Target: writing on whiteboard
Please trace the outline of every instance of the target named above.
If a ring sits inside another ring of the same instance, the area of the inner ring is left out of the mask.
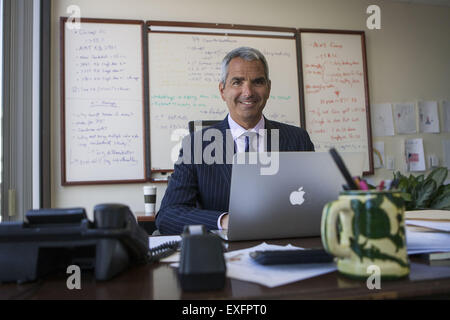
[[[317,151],[325,151],[332,147],[342,151],[353,151],[358,152],[367,150],[367,130],[363,64],[361,52],[355,52],[353,40],[345,36],[341,37],[335,35],[331,36],[327,34],[322,35],[318,34],[310,35],[302,35],[305,100],[306,126]]]
[[[247,46],[259,49],[265,56],[270,67],[270,77],[273,83],[271,94],[264,111],[264,115],[269,119],[280,121],[298,126],[300,121],[296,46],[294,39],[265,38],[241,36],[206,35],[198,34],[178,34],[150,32],[148,45],[149,51],[150,126],[151,148],[151,163],[152,167],[169,169],[173,168],[172,150],[177,149],[176,143],[169,138],[176,129],[188,129],[188,122],[198,120],[223,120],[228,112],[227,106],[220,95],[218,87],[221,76],[221,63],[224,56],[233,49],[242,46]]]
[[[144,161],[143,108],[142,52],[136,44],[140,44],[140,26],[136,25],[131,26],[96,23],[82,23],[81,29],[66,31],[65,80],[65,112],[66,116],[65,125],[67,177],[69,181],[110,180],[122,180],[144,178]]]

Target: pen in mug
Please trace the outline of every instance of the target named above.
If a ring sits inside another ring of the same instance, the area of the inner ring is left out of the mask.
[[[365,180],[361,179],[359,183],[360,183],[360,189],[363,190],[369,190],[368,186]]]
[[[354,181],[356,185],[358,190],[361,189],[360,182],[360,178],[358,177],[353,177],[353,181]]]
[[[331,148],[329,151],[333,159],[344,177],[346,181],[348,186],[351,190],[355,190],[358,189],[358,188],[351,176],[344,163],[342,159],[337,152],[335,148]]]

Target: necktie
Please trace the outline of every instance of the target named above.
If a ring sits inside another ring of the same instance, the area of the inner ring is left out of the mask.
[[[258,150],[258,133],[254,132],[247,132],[245,135],[245,152],[257,152]]]

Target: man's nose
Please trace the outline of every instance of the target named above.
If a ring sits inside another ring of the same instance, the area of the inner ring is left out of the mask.
[[[252,96],[253,94],[253,85],[249,82],[245,82],[243,85],[242,90],[242,94],[245,96]]]

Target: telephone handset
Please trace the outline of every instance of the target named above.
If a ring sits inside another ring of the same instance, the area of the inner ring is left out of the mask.
[[[120,204],[100,204],[94,207],[94,222],[89,221],[84,208],[54,209],[47,209],[29,210],[26,215],[26,222],[8,222],[0,223],[0,282],[23,282],[32,281],[53,272],[64,270],[70,265],[78,265],[82,269],[95,269],[96,280],[107,280],[117,275],[131,265],[147,263],[150,257],[147,232],[137,224],[136,219],[128,206]]]

